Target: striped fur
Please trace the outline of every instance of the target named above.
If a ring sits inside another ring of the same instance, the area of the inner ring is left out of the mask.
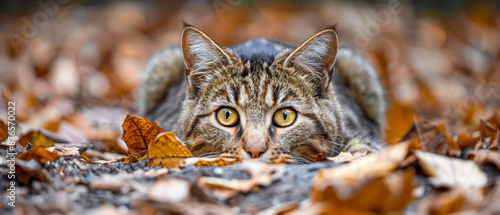
[[[332,70],[336,58],[347,60],[342,54],[348,53],[352,57],[365,59],[347,47],[338,47],[336,34],[333,28],[323,30],[296,48],[278,41],[263,39],[256,39],[231,47],[220,47],[198,29],[187,25],[182,37],[182,47],[185,69],[168,71],[170,77],[185,76],[177,79],[175,85],[169,84],[169,88],[154,110],[145,115],[150,119],[155,121],[168,130],[173,130],[185,143],[195,156],[214,156],[223,155],[244,158],[249,158],[246,148],[264,148],[265,151],[259,159],[264,162],[311,163],[319,152],[331,157],[343,150],[352,151],[367,151],[374,152],[382,148],[381,134],[384,106],[380,84],[374,70],[362,70],[365,66],[339,62]],[[273,116],[276,111],[288,106],[298,112],[296,121],[290,127],[278,127],[273,124]],[[230,107],[236,110],[240,118],[236,126],[226,127],[217,122],[215,112],[221,107]],[[364,74],[364,82],[349,80]],[[368,101],[352,96],[372,95]],[[144,99],[139,102],[139,107],[146,103]],[[368,86],[358,87],[359,84]]]

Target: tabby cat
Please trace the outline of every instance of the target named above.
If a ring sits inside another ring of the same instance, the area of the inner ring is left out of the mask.
[[[384,124],[385,106],[382,88],[375,70],[360,54],[346,46],[339,46],[335,26],[325,29],[314,35],[297,47],[276,40],[259,38],[228,47],[221,47],[195,26],[186,25],[182,33],[181,47],[169,47],[154,55],[145,67],[141,86],[138,92],[138,112],[167,130],[173,130],[195,156],[210,157],[223,155],[245,159],[256,158],[263,162],[310,163],[315,161],[317,154],[321,153],[326,156],[334,156],[341,151],[356,152],[376,152],[384,147],[381,132]]]

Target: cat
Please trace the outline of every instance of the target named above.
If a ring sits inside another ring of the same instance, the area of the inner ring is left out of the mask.
[[[258,38],[228,47],[221,47],[198,28],[185,24],[181,39],[181,47],[169,47],[156,53],[146,64],[138,93],[137,109],[138,114],[158,123],[162,127],[175,133],[195,156],[204,157],[227,156],[245,159],[257,159],[263,162],[273,162],[303,164],[315,162],[317,154],[321,153],[325,156],[334,156],[343,151],[352,152],[376,152],[384,148],[382,131],[385,119],[385,104],[381,83],[373,66],[360,54],[348,46],[339,46],[335,25],[315,34],[297,47],[272,39]]]

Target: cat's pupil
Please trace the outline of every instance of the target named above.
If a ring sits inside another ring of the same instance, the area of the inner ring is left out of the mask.
[[[228,120],[230,116],[231,112],[232,111],[226,110],[225,115],[226,120]]]
[[[288,110],[283,110],[282,112],[283,116],[283,120],[286,121],[288,116],[290,113],[290,111]]]

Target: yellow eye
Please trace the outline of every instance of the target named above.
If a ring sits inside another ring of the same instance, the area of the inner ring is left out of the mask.
[[[236,111],[232,108],[227,107],[223,107],[218,110],[216,114],[216,119],[217,117],[218,122],[225,126],[231,126],[235,125],[238,121],[239,117]]]
[[[274,114],[274,122],[277,126],[282,127],[286,127],[291,125],[295,120],[297,115],[296,116],[296,111],[290,108],[283,108],[279,110]]]

